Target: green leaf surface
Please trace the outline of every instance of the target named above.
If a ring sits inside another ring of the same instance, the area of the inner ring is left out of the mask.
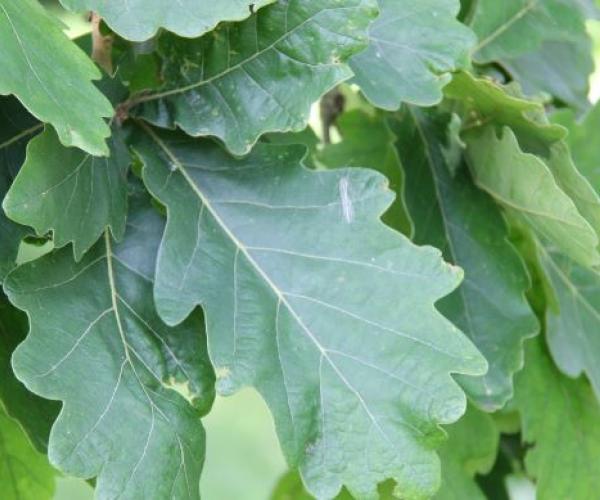
[[[525,462],[528,472],[537,480],[537,500],[567,499],[572,500],[588,500],[596,497],[600,487],[599,465],[600,461],[600,407],[585,379],[570,380],[556,370],[540,339],[527,344],[525,369],[516,377],[516,403],[522,418],[524,440],[534,446],[528,451]]]
[[[306,148],[259,144],[249,156],[236,160],[213,143],[146,128],[135,146],[144,163],[144,181],[151,191],[167,208],[168,220],[157,267],[155,298],[159,313],[170,325],[180,322],[200,303],[206,312],[210,354],[217,373],[219,390],[226,395],[248,384],[257,387],[273,413],[283,451],[291,467],[299,467],[310,491],[318,497],[333,498],[344,484],[358,498],[374,498],[378,482],[394,477],[408,498],[431,495],[439,484],[439,465],[434,449],[444,437],[437,424],[453,422],[465,411],[465,396],[448,373],[483,374],[487,364],[471,343],[436,310],[432,304],[458,286],[462,272],[443,263],[437,250],[417,247],[378,220],[393,199],[386,180],[376,172],[356,168],[314,172],[299,164]]]
[[[572,152],[574,162],[579,170],[590,182],[596,191],[600,192],[600,143],[597,139],[598,133],[600,129],[600,105],[596,105],[590,112],[582,122],[578,122],[574,114],[568,110],[562,110],[552,116],[553,121],[560,124],[568,129],[569,134],[566,140]]]
[[[468,149],[467,157],[476,184],[490,195],[521,221],[527,224],[541,236],[551,241],[567,255],[584,265],[591,266],[600,263],[600,257],[597,252],[598,238],[593,228],[579,212],[574,202],[559,186],[547,165],[538,157],[522,151],[515,135],[509,127],[503,127],[499,137],[494,127],[488,126],[471,131],[467,136]]]
[[[440,449],[440,457],[442,461],[442,486],[433,499],[438,500],[485,500],[486,498],[474,479],[476,474],[488,474],[496,461],[499,441],[499,433],[491,416],[474,408],[469,408],[464,416],[456,423],[446,429],[449,435],[449,439]]]
[[[562,255],[555,248],[539,245],[540,259],[557,302],[557,311],[549,307],[546,313],[546,324],[548,344],[554,360],[562,372],[575,379],[583,373],[587,375],[600,398],[600,365],[598,361],[600,354],[600,274],[593,270],[580,266]]]
[[[208,0],[179,0],[172,2],[167,2],[160,0],[60,0],[63,6],[72,10],[82,11],[89,10],[97,12],[110,27],[120,35],[130,40],[141,41],[151,38],[161,27],[185,37],[194,38],[214,29],[219,22],[226,21],[240,21],[250,16],[254,11],[276,0],[219,0],[215,3]]]
[[[113,247],[108,234],[78,263],[74,263],[70,249],[65,248],[16,269],[5,282],[6,293],[16,306],[28,312],[31,333],[13,354],[13,367],[17,376],[34,392],[48,398],[63,401],[63,408],[52,430],[49,446],[49,456],[52,463],[68,474],[84,478],[97,476],[96,491],[98,498],[199,499],[199,478],[204,456],[204,433],[199,418],[210,406],[214,394],[212,369],[206,357],[202,318],[195,314],[177,328],[166,327],[155,313],[152,300],[152,278],[157,250],[164,223],[147,202],[136,199],[136,205],[129,217],[127,233],[122,243]]]
[[[355,74],[354,82],[358,84],[366,96],[375,106],[388,110],[397,110],[403,102],[424,106],[436,104],[442,100],[442,88],[451,80],[451,72],[468,65],[470,48],[476,44],[476,38],[471,30],[456,19],[460,6],[459,0],[379,0],[381,11],[379,18],[371,25],[369,34],[370,42],[368,49],[351,58],[350,65]]]
[[[396,193],[396,199],[382,219],[389,226],[402,232],[409,237],[412,233],[412,223],[408,214],[404,198],[404,171],[395,147],[396,136],[392,132],[383,115],[378,114],[371,116],[360,110],[353,110],[341,116],[336,123],[342,137],[342,142],[335,144],[326,145],[317,155],[318,162],[330,168],[352,167],[359,167],[370,168],[381,173],[388,179],[390,189]]]
[[[98,239],[109,226],[116,240],[120,240],[124,234],[127,209],[127,174],[131,158],[121,138],[122,132],[116,127],[109,141],[110,156],[102,158],[92,156],[78,149],[64,147],[52,129],[47,129],[30,142],[27,149],[27,158],[2,204],[5,212],[15,222],[33,227],[40,237],[52,230],[54,244],[59,249],[72,241],[75,260],[80,260],[83,255]]]
[[[46,453],[50,429],[57,415],[60,408],[58,403],[40,398],[27,390],[20,381],[16,379],[11,366],[11,356],[17,345],[23,341],[28,331],[27,315],[10,305],[4,294],[0,292],[0,405],[9,416],[16,420],[27,434],[33,445],[41,452]]]
[[[0,478],[1,492],[3,500],[52,500],[54,491],[54,479],[55,473],[49,464],[47,457],[35,450],[18,424],[0,410]]]
[[[544,150],[551,144],[565,138],[567,132],[563,127],[547,122],[543,106],[539,103],[525,99],[518,95],[515,88],[500,85],[488,78],[479,78],[465,72],[459,72],[454,77],[452,81],[444,90],[446,96],[461,103],[464,108],[464,115],[471,119],[464,125],[467,129],[476,127],[489,123],[493,123],[499,127],[509,126],[522,141],[535,148],[537,153]]]
[[[480,39],[473,56],[476,62],[483,63],[513,58],[539,49],[544,42],[551,41],[571,40],[585,34],[584,18],[579,7],[574,7],[572,0],[478,0],[471,23],[472,28]]]
[[[411,108],[402,115],[398,131],[398,148],[403,163],[410,167],[406,169],[407,187],[407,204],[415,227],[414,240],[418,245],[428,244],[441,249],[446,260],[462,267],[465,272],[465,280],[457,290],[438,304],[439,309],[472,340],[489,362],[489,370],[482,378],[460,377],[460,382],[475,404],[488,411],[500,408],[513,396],[513,374],[521,368],[523,363],[522,341],[538,332],[537,321],[526,300],[525,293],[530,284],[524,265],[516,250],[508,241],[508,231],[499,209],[492,199],[474,186],[464,166],[452,176],[443,155],[449,118]]]
[[[107,155],[108,151],[104,139],[110,135],[110,129],[102,118],[112,116],[112,105],[90,81],[101,77],[100,72],[78,47],[63,34],[60,23],[55,19],[35,0],[0,0],[0,68],[0,94],[15,94],[28,110],[42,122],[50,122],[56,130],[61,142],[66,146],[76,146],[94,155]]]
[[[312,104],[337,84],[351,77],[353,73],[344,62],[367,45],[367,27],[377,12],[375,0],[284,0],[260,10],[256,15],[241,23],[223,25],[200,39],[186,40],[164,34],[159,41],[159,50],[164,61],[163,74],[166,83],[160,91],[134,99],[133,103],[143,103],[132,111],[156,125],[171,128],[178,126],[192,136],[214,136],[220,138],[234,155],[247,153],[263,132],[299,131],[305,128]]]
[[[21,105],[14,97],[0,97],[0,199],[3,199],[25,158],[25,149],[28,140],[41,130],[41,126]],[[7,218],[3,210],[0,210],[0,284],[6,275],[15,265],[20,242],[27,233],[28,229],[16,224]]]

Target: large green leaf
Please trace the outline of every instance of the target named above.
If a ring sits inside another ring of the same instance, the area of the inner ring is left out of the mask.
[[[429,244],[442,250],[446,259],[464,269],[466,278],[457,291],[439,303],[440,310],[470,337],[488,361],[489,371],[482,378],[460,377],[461,384],[475,403],[486,410],[501,408],[511,397],[513,392],[512,375],[523,366],[522,342],[539,331],[537,321],[525,298],[525,292],[529,287],[529,280],[523,264],[515,248],[509,243],[506,225],[498,208],[491,198],[474,186],[465,168],[461,169],[452,177],[443,153],[446,142],[448,119],[442,116],[428,115],[410,107],[402,116],[398,132],[398,147],[406,172],[407,188],[406,200],[415,228],[414,241],[418,244]]]
[[[223,140],[234,154],[247,153],[262,133],[276,131],[300,131],[306,126],[311,105],[335,85],[351,77],[352,73],[344,61],[367,45],[366,29],[377,12],[375,0],[284,0],[260,10],[257,15],[241,23],[224,25],[200,39],[186,40],[169,35],[161,37],[158,47],[164,61],[163,74],[166,82],[161,91],[136,99],[132,103],[143,103],[136,112],[148,121],[163,127],[180,127],[192,136],[215,136]]]
[[[162,0],[112,0],[108,2],[104,0],[59,0],[66,8],[79,11],[90,10],[98,12],[111,28],[124,37],[131,40],[141,41],[151,38],[162,27],[186,37],[197,37],[212,29],[219,23],[223,21],[238,21],[247,18],[254,11],[276,0],[219,0],[215,3],[208,0],[179,0],[172,2],[166,2]]]
[[[343,484],[359,498],[372,498],[380,481],[394,477],[407,497],[431,495],[439,484],[439,464],[433,448],[444,438],[437,424],[455,421],[465,410],[465,396],[448,373],[482,375],[487,364],[471,343],[436,310],[432,304],[458,286],[462,272],[443,263],[437,250],[417,247],[377,219],[393,200],[385,179],[376,172],[356,168],[314,172],[299,164],[306,148],[260,144],[245,158],[235,159],[210,141],[193,140],[180,134],[158,132],[146,127],[135,146],[144,163],[144,180],[155,196],[167,207],[168,221],[157,264],[155,299],[160,314],[170,325],[182,321],[198,303],[205,307],[211,359],[216,367],[219,391],[227,395],[248,384],[257,387],[271,408],[285,456],[292,467],[299,466],[309,490],[320,498],[334,497]]]
[[[369,168],[379,171],[389,180],[389,186],[397,195],[395,201],[382,219],[389,226],[402,232],[406,235],[412,235],[412,224],[408,215],[404,197],[404,172],[395,145],[396,137],[390,129],[383,115],[379,114],[371,116],[360,110],[353,110],[339,117],[336,123],[343,140],[339,143],[327,145],[316,154],[318,161],[330,168],[336,168],[353,166]]]
[[[486,126],[470,131],[467,137],[468,147],[467,156],[476,184],[494,198],[521,221],[529,225],[540,235],[550,240],[567,255],[586,266],[600,264],[600,256],[597,251],[598,237],[591,225],[579,212],[574,202],[559,186],[547,165],[537,156],[523,152],[512,130],[505,126],[499,134],[492,126]]]
[[[572,0],[477,0],[471,26],[480,39],[474,53],[474,59],[480,63],[503,60],[517,57],[537,49],[546,41],[554,41],[571,40],[585,34],[584,18],[580,9],[573,6]]]
[[[449,439],[440,449],[440,457],[442,461],[442,486],[433,499],[438,500],[485,500],[486,498],[474,479],[476,474],[486,474],[491,470],[496,460],[499,440],[499,432],[491,416],[473,408],[469,408],[464,417],[455,424],[447,428]]]
[[[550,308],[546,312],[547,334],[549,346],[554,359],[561,370],[571,377],[577,377],[585,372],[600,398],[600,340],[600,274],[593,270],[582,267],[560,254],[555,248],[539,245],[540,259],[554,293],[554,298],[557,302],[557,310]]]
[[[370,43],[368,49],[353,57],[350,64],[355,74],[355,81],[373,104],[384,109],[397,110],[403,101],[424,106],[436,104],[442,99],[442,87],[451,80],[451,72],[468,64],[470,50],[477,40],[472,31],[456,19],[460,6],[460,0],[378,0],[382,10],[380,16],[371,26],[369,35]]]
[[[112,105],[90,81],[101,77],[99,71],[83,52],[62,33],[61,25],[34,0],[0,0],[0,68],[0,94],[15,94],[30,112],[42,121],[51,123],[56,130],[62,143],[67,146],[76,146],[92,154],[105,155],[109,152],[103,140],[110,135],[110,129],[102,118],[112,116]]]
[[[60,407],[58,403],[42,399],[28,391],[15,377],[11,365],[11,356],[18,344],[24,340],[28,330],[27,315],[10,305],[3,293],[0,293],[0,405],[8,415],[18,421],[36,448],[40,451],[46,453],[50,429],[58,413]]]
[[[25,158],[25,149],[28,140],[41,130],[41,125],[12,97],[0,97],[0,199],[3,199]],[[27,228],[18,225],[6,218],[4,211],[0,209],[0,284],[6,275],[15,265],[20,242],[27,232]]]
[[[568,499],[573,500],[589,500],[597,497],[600,486],[600,408],[585,379],[571,380],[559,373],[548,356],[541,339],[527,345],[525,369],[516,377],[516,403],[522,419],[524,440],[534,446],[527,452],[526,463],[528,471],[537,481],[537,499],[542,500]]]
[[[54,478],[55,474],[48,462],[47,457],[34,449],[17,423],[5,415],[0,408],[0,480],[2,500],[52,500],[54,491]]]
[[[8,217],[21,224],[32,226],[40,236],[52,230],[54,243],[57,249],[72,241],[75,257],[77,261],[95,243],[109,225],[116,239],[120,240],[125,230],[125,220],[127,209],[127,173],[131,157],[121,139],[121,132],[117,127],[109,141],[110,157],[106,158],[95,157],[75,148],[64,148],[52,129],[47,129],[28,144],[26,160],[5,198],[2,205]]]
[[[195,314],[177,328],[166,327],[155,313],[152,298],[152,274],[163,225],[162,218],[145,202],[137,202],[129,218],[127,234],[121,244],[113,247],[108,234],[78,263],[73,262],[71,249],[65,248],[16,269],[5,281],[5,289],[12,303],[28,312],[31,332],[13,354],[13,367],[17,376],[34,392],[48,398],[62,400],[63,408],[52,430],[49,446],[49,456],[52,463],[68,474],[85,478],[97,476],[97,494],[99,498],[195,499],[199,498],[199,478],[204,456],[204,433],[199,418],[212,403],[214,378],[205,353],[202,318]]]

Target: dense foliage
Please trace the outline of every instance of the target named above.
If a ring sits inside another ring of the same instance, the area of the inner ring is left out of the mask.
[[[198,499],[206,438],[201,418],[210,412],[216,393],[228,396],[249,385],[267,402],[289,470],[273,494],[273,499],[505,499],[509,480],[528,477],[541,500],[592,500],[600,494],[600,112],[590,106],[588,81],[594,66],[586,23],[598,15],[591,0],[183,0],[59,0],[67,10],[92,11],[92,33],[70,41],[59,22],[35,0],[0,0],[0,282],[0,496],[7,500],[52,498],[57,474],[88,479],[99,499]],[[320,119],[308,121],[320,101]]]

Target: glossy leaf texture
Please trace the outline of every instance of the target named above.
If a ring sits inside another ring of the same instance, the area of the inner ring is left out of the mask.
[[[394,199],[379,173],[357,168],[315,172],[300,166],[305,148],[259,144],[249,156],[236,160],[211,142],[145,128],[134,146],[144,164],[143,175],[148,189],[167,207],[168,219],[157,266],[155,298],[159,313],[170,325],[180,322],[200,303],[205,309],[210,352],[222,394],[229,394],[246,385],[255,385],[270,407],[285,456],[292,467],[299,467],[308,489],[318,497],[334,497],[344,484],[358,498],[373,498],[378,483],[393,477],[407,496],[433,495],[439,484],[439,463],[433,449],[444,439],[438,424],[454,422],[465,411],[465,396],[449,374],[482,375],[487,364],[472,344],[435,309],[433,303],[456,287],[463,273],[443,263],[437,250],[416,247],[404,237],[382,224],[379,218]]]
[[[366,96],[375,106],[389,110],[397,110],[403,102],[424,106],[436,104],[442,100],[442,87],[450,81],[452,71],[468,66],[470,49],[477,43],[474,33],[456,19],[460,6],[460,0],[424,0],[417,2],[410,0],[379,0],[381,14],[369,29],[369,48],[353,57],[350,65],[355,74],[354,82],[358,84]]]
[[[0,198],[4,198],[25,157],[25,148],[28,140],[41,130],[41,126],[21,105],[14,97],[0,97]],[[20,243],[22,239],[28,232],[27,228],[18,225],[7,218],[3,210],[0,210],[0,282],[2,282],[7,273],[15,266]]]
[[[131,160],[119,128],[115,127],[109,142],[110,157],[96,157],[75,148],[66,148],[60,142],[54,131],[48,128],[28,144],[26,160],[3,201],[3,208],[8,217],[20,224],[33,227],[40,237],[52,231],[54,245],[59,249],[72,241],[76,260],[80,260],[109,226],[117,241],[124,235],[127,209],[127,173]]]
[[[377,14],[376,0],[284,0],[260,10],[256,15],[241,23],[223,25],[201,38],[191,41],[164,34],[159,41],[159,51],[162,57],[165,83],[160,91],[132,99],[132,104],[139,104],[132,111],[155,125],[171,128],[178,126],[191,136],[215,136],[222,140],[233,154],[247,154],[259,137],[266,132],[303,130],[307,123],[311,105],[335,85],[352,77],[352,72],[344,62],[367,46],[367,27]]]
[[[101,78],[100,72],[86,55],[62,33],[61,25],[36,0],[0,0],[0,68],[0,94],[15,94],[28,110],[41,121],[51,123],[64,145],[77,147],[96,155],[107,155],[108,150],[104,141],[111,133],[103,118],[112,116],[112,105],[90,81]]]
[[[449,439],[440,449],[440,456],[442,460],[442,486],[438,492],[433,498],[437,500],[484,500],[487,499],[475,480],[476,475],[489,473],[495,463],[499,442],[499,432],[491,416],[474,408],[469,408],[463,418],[458,422],[447,428]]]
[[[568,498],[574,500],[588,500],[595,497],[599,489],[600,437],[599,433],[600,409],[592,391],[584,379],[571,380],[562,375],[554,366],[540,339],[527,344],[526,367],[516,378],[516,404],[522,419],[524,441],[534,445],[527,453],[525,462],[528,471],[537,481],[537,498],[541,500],[552,500],[558,498]]]
[[[6,500],[52,500],[54,492],[55,472],[49,464],[46,456],[35,450],[30,443],[17,422],[11,419],[0,409],[0,485],[2,485],[2,498]]]
[[[164,0],[112,0],[108,2],[104,0],[59,0],[65,7],[72,10],[81,11],[91,10],[97,12],[115,32],[130,40],[137,41],[144,41],[155,35],[160,28],[164,28],[181,36],[195,38],[215,28],[218,23],[225,21],[240,21],[250,16],[252,12],[274,1],[275,0],[221,0],[214,2],[207,0],[181,0],[173,2],[164,2]]]
[[[5,289],[12,303],[27,312],[30,322],[30,333],[13,355],[13,367],[17,376],[32,391],[47,398],[61,400],[64,406],[51,432],[48,455],[52,463],[67,474],[85,478],[97,476],[96,495],[100,498],[199,498],[199,478],[204,456],[204,433],[199,417],[208,410],[212,401],[214,376],[206,355],[201,316],[195,314],[175,329],[166,327],[155,313],[152,301],[152,273],[163,224],[161,217],[144,201],[136,199],[123,243],[113,246],[108,234],[78,263],[73,261],[71,249],[65,248],[16,269],[5,282]]]
[[[342,141],[336,144],[329,144],[316,153],[317,162],[330,168],[338,168],[351,166],[369,168],[378,171],[388,179],[390,189],[396,193],[396,198],[389,210],[385,213],[382,219],[389,226],[400,231],[409,237],[412,233],[412,222],[408,214],[404,198],[404,173],[398,153],[395,147],[396,137],[388,125],[385,116],[379,115],[371,116],[360,110],[352,110],[341,116],[336,123],[342,137]]]
[[[11,364],[11,356],[17,345],[25,339],[28,331],[28,322],[25,314],[12,306],[2,292],[0,298],[0,405],[7,415],[15,419],[26,433],[34,447],[41,452],[46,454],[50,429],[58,413],[60,406],[57,402],[42,399],[28,391],[14,375]]]
[[[444,149],[449,147],[446,133],[450,118],[442,114],[427,113],[414,108],[407,108],[399,118],[397,128],[398,148],[402,161],[406,166],[406,202],[415,227],[413,240],[419,245],[428,244],[443,250],[445,259],[464,269],[466,278],[457,291],[439,303],[440,310],[472,340],[489,362],[489,370],[482,378],[460,377],[461,384],[475,404],[488,411],[499,409],[513,396],[512,376],[523,366],[523,340],[538,333],[538,323],[524,296],[530,285],[528,276],[520,256],[508,240],[508,232],[500,211],[492,199],[474,186],[464,164],[453,176],[444,156]]]

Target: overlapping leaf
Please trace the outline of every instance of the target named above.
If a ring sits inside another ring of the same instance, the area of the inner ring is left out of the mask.
[[[414,241],[418,244],[429,244],[442,250],[446,259],[465,269],[465,280],[458,290],[439,303],[440,310],[467,334],[488,360],[489,368],[487,374],[480,378],[466,377],[460,379],[462,385],[475,403],[484,409],[491,410],[501,408],[512,395],[512,378],[514,373],[522,367],[523,360],[522,343],[524,339],[535,334],[538,329],[537,321],[525,298],[525,292],[529,287],[529,280],[523,264],[515,248],[508,242],[506,224],[493,200],[473,186],[466,169],[462,168],[452,176],[442,152],[447,142],[446,133],[449,120],[443,116],[428,115],[412,107],[402,115],[398,130],[398,146],[402,161],[406,166],[407,191],[406,200],[415,228]]]
[[[25,342],[18,347],[13,357],[15,374],[34,392],[48,398],[62,400],[63,408],[52,430],[49,446],[49,456],[53,464],[69,474],[86,478],[98,476],[96,490],[99,498],[199,498],[199,477],[204,457],[204,433],[198,417],[211,405],[213,374],[206,357],[201,317],[194,315],[177,328],[167,328],[155,313],[152,298],[152,273],[163,224],[161,218],[143,201],[131,213],[125,240],[114,249],[108,234],[78,264],[73,261],[70,249],[62,249],[13,271],[5,283],[5,290],[13,303],[28,313],[31,331]]]
[[[54,472],[46,457],[34,449],[17,423],[11,419],[0,409],[0,483],[3,500],[52,500],[54,491]]]
[[[259,144],[249,156],[236,160],[209,141],[190,140],[179,134],[160,133],[146,127],[135,147],[144,162],[144,180],[151,191],[167,208],[168,220],[157,267],[155,298],[160,315],[171,325],[180,322],[200,303],[205,307],[211,358],[216,368],[220,391],[227,394],[245,385],[254,385],[267,401],[274,416],[282,447],[290,465],[299,467],[311,492],[319,497],[334,497],[343,484],[357,497],[373,497],[378,483],[393,477],[408,497],[433,494],[439,483],[439,464],[433,448],[444,438],[437,424],[455,421],[465,410],[465,397],[448,373],[482,375],[486,362],[467,339],[434,309],[434,302],[454,289],[460,280],[460,271],[444,264],[432,248],[418,248],[377,220],[393,199],[381,174],[357,168],[314,172],[299,165],[305,148]]]
[[[369,168],[379,171],[388,179],[391,188],[397,195],[395,201],[382,219],[389,226],[402,232],[406,235],[412,235],[412,224],[408,215],[404,197],[404,172],[395,145],[396,137],[392,132],[382,115],[370,116],[361,110],[353,110],[340,117],[336,122],[343,139],[340,143],[328,145],[317,153],[318,161],[330,168],[336,168],[353,166]]]
[[[74,148],[66,148],[61,145],[54,131],[48,127],[42,134],[32,140],[27,149],[27,159],[13,183],[2,204],[7,215],[16,222],[33,227],[40,236],[52,230],[54,244],[58,249],[71,241],[77,261],[97,240],[109,226],[115,238],[120,240],[124,233],[127,208],[127,173],[131,157],[121,139],[121,131],[116,128],[109,142],[110,156],[103,158],[95,157]]]
[[[214,2],[207,0],[180,0],[173,2],[166,2],[162,0],[112,0],[108,2],[104,0],[59,0],[67,8],[80,11],[91,10],[99,13],[111,28],[122,36],[131,40],[142,41],[150,38],[162,27],[186,37],[197,37],[212,29],[219,23],[223,21],[237,21],[245,19],[255,10],[276,0],[221,0]]]
[[[468,145],[467,156],[476,184],[494,198],[515,216],[530,226],[537,233],[551,241],[566,254],[584,265],[591,266],[600,263],[600,257],[597,252],[598,236],[590,224],[579,212],[573,200],[562,191],[551,172],[540,158],[522,151],[512,130],[504,126],[499,136],[493,127],[487,126],[470,132],[467,137]]]
[[[559,498],[568,498],[572,500],[588,500],[597,496],[600,486],[600,408],[585,379],[570,380],[559,373],[548,356],[541,340],[528,343],[525,368],[516,378],[516,404],[522,419],[524,440],[534,445],[526,455],[527,470],[537,481],[537,498],[541,500],[553,500]]]
[[[12,97],[0,97],[0,198],[3,199],[25,158],[25,148],[28,140],[41,130],[41,125]],[[6,217],[4,211],[0,209],[0,283],[15,264],[20,242],[27,232],[27,228],[17,225]]]
[[[28,324],[26,315],[10,305],[3,293],[0,296],[0,405],[9,416],[17,420],[35,447],[42,452],[46,453],[50,429],[58,413],[59,403],[42,399],[28,391],[15,377],[11,365],[11,356],[18,344],[24,340],[28,330]]]
[[[485,474],[490,471],[496,459],[499,439],[499,433],[491,416],[473,408],[469,408],[464,417],[458,422],[447,428],[450,439],[440,448],[440,455],[442,462],[442,485],[439,491],[433,498],[437,500],[485,500],[486,498],[474,479],[476,474]]]
[[[63,145],[79,147],[92,154],[103,155],[109,153],[103,140],[110,135],[110,129],[102,118],[112,116],[112,108],[108,100],[94,87],[91,80],[100,78],[100,72],[78,47],[63,34],[59,23],[54,19],[34,0],[0,0],[0,68],[0,94],[15,94],[30,112],[42,121],[52,123]]]
[[[372,24],[369,35],[370,41],[368,49],[352,58],[350,64],[355,74],[355,81],[373,104],[383,109],[397,110],[404,101],[425,106],[438,103],[442,98],[441,88],[451,80],[451,72],[468,64],[470,48],[477,42],[472,31],[456,19],[460,6],[459,0],[422,0],[418,2],[411,0],[379,0],[381,11],[380,17]]]
[[[377,13],[376,0],[284,0],[260,10],[256,15],[241,23],[224,25],[200,39],[186,40],[171,36],[162,36],[158,46],[164,60],[163,75],[166,83],[160,92],[143,96],[132,103],[142,103],[135,112],[150,122],[163,127],[180,127],[192,136],[215,136],[223,140],[234,154],[247,153],[261,134],[274,131],[300,131],[306,126],[311,104],[337,84],[351,77],[352,73],[344,61],[367,45],[366,28]]]
[[[572,377],[577,377],[585,372],[600,398],[600,366],[598,362],[600,354],[600,274],[593,270],[580,266],[562,255],[554,248],[540,245],[540,259],[552,287],[557,305],[557,310],[548,309],[546,318],[548,343],[554,359],[562,371]]]

